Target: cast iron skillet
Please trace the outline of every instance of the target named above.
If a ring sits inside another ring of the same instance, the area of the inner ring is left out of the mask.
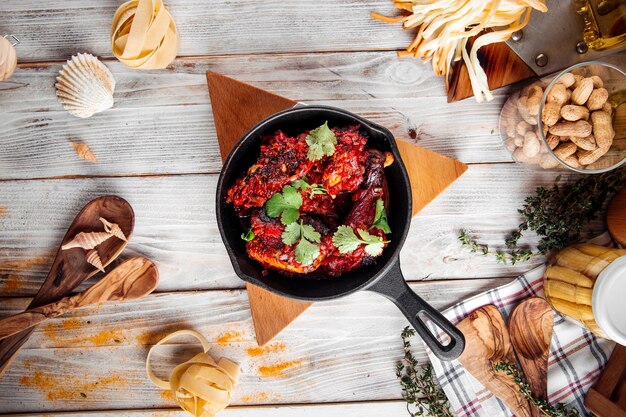
[[[242,279],[279,295],[301,300],[314,301],[335,299],[362,289],[373,291],[385,296],[395,303],[437,357],[443,360],[454,360],[463,352],[465,341],[462,333],[437,311],[412,291],[406,283],[402,275],[399,262],[399,255],[410,225],[411,217],[411,191],[408,177],[393,136],[388,130],[351,113],[337,108],[322,106],[304,106],[290,109],[277,113],[260,122],[244,135],[234,147],[224,164],[218,181],[216,209],[219,230],[236,273]],[[363,132],[369,135],[368,145],[380,150],[392,152],[396,161],[385,169],[389,197],[388,214],[389,223],[392,231],[390,243],[375,264],[357,269],[333,279],[319,279],[286,277],[272,270],[263,275],[263,267],[248,257],[241,235],[244,230],[232,204],[226,203],[227,191],[235,182],[256,160],[259,154],[261,137],[281,130],[288,134],[296,134],[322,125],[327,120],[330,127],[360,124]],[[447,346],[439,342],[424,323],[429,318],[451,338]]]

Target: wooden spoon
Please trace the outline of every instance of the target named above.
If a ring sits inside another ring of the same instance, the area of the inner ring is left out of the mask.
[[[157,269],[153,262],[144,258],[131,258],[117,267],[89,289],[81,293],[60,299],[59,301],[31,309],[13,316],[0,320],[0,340],[35,326],[48,319],[56,317],[79,308],[92,304],[101,304],[108,301],[126,301],[144,297],[149,294],[157,287],[159,278]]]
[[[531,417],[530,405],[520,392],[517,385],[510,376],[500,372],[496,372],[492,367],[497,363],[503,361],[515,364],[515,359],[507,328],[499,310],[494,305],[487,305],[476,310],[457,325],[464,335],[466,340],[466,347],[459,360],[466,370],[498,398],[518,417]]]
[[[49,273],[42,286],[28,308],[35,308],[58,300],[68,294],[82,282],[98,272],[94,267],[86,262],[84,250],[77,248],[62,251],[59,247],[56,257]],[[119,225],[127,238],[131,236],[134,226],[134,214],[132,208],[128,202],[118,196],[103,196],[90,201],[75,218],[60,245],[67,243],[79,232],[89,232],[103,229],[100,217]],[[0,379],[21,347],[29,338],[33,330],[32,328],[0,341]],[[97,250],[104,267],[114,261],[126,246],[127,242],[116,238],[111,238],[99,245]]]
[[[551,307],[543,298],[534,297],[526,300],[518,305],[513,311],[509,319],[509,331],[511,340],[527,382],[531,388],[532,395],[536,398],[547,399],[547,372],[549,351],[554,325],[554,320]],[[534,406],[531,411],[534,417],[541,417],[541,411]]]

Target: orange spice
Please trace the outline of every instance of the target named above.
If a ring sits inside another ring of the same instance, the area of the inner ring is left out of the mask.
[[[216,340],[217,343],[222,346],[226,345],[232,342],[236,342],[244,340],[243,339],[243,335],[241,332],[237,331],[229,331],[222,333]]]
[[[111,342],[115,343],[119,343],[123,340],[123,336],[118,331],[109,330],[111,331],[104,331],[89,337],[88,339],[93,345],[98,346],[102,346],[107,344]]]
[[[3,290],[11,291],[15,291],[22,288],[24,283],[21,280],[20,272],[29,271],[38,267],[48,266],[52,261],[54,255],[51,253],[46,255],[30,258],[11,260],[13,261],[4,261],[0,262],[0,281],[4,281]]]
[[[248,348],[247,351],[248,355],[254,357],[263,355],[269,353],[278,352],[284,350],[286,346],[284,342],[276,342],[260,347],[256,347]]]
[[[72,330],[78,328],[82,325],[81,321],[75,318],[71,318],[64,320],[62,324],[63,329],[68,330]]]
[[[62,400],[72,400],[85,398],[90,393],[103,386],[111,385],[124,386],[128,382],[118,375],[113,375],[102,378],[96,382],[91,382],[85,383],[76,377],[69,378],[63,377],[56,377],[41,371],[37,371],[31,376],[24,376],[20,379],[20,383],[25,386],[38,389],[45,392],[47,399],[51,401]]]
[[[7,209],[1,206],[0,207],[0,217],[2,217],[6,216],[8,212],[7,213]]]
[[[293,360],[272,365],[262,366],[258,368],[259,373],[263,376],[278,376],[278,377],[282,376],[283,372],[288,369],[295,367],[300,367],[302,360]]]
[[[254,403],[254,404],[262,402],[268,400],[269,396],[270,395],[266,392],[257,392],[259,393],[254,393],[249,395],[245,395],[240,398],[241,402],[246,403]]]
[[[175,402],[175,399],[172,391],[170,390],[162,390],[160,394],[161,398],[173,402]]]
[[[3,289],[3,290],[11,292],[19,290],[22,286],[22,284],[18,279],[18,278],[14,276],[10,276],[5,282]]]

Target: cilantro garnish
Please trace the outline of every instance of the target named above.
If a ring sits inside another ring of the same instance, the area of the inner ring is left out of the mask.
[[[326,194],[326,190],[322,185],[314,183],[315,184],[309,184],[307,178],[302,178],[292,182],[292,186],[303,191],[309,190],[309,197],[311,198],[316,195]]]
[[[265,208],[268,215],[273,218],[280,217],[281,222],[286,225],[295,222],[299,216],[299,209],[302,204],[302,197],[297,189],[292,186],[288,185],[283,188],[282,192],[276,193],[266,202]]]
[[[387,220],[387,216],[383,201],[380,197],[376,202],[375,212],[375,216],[372,228],[377,228],[388,234],[392,232],[390,228]]]
[[[314,161],[320,160],[325,156],[332,156],[335,151],[335,146],[337,143],[337,138],[328,126],[327,120],[323,125],[311,130],[307,136],[306,141],[309,146],[307,156],[309,160]]]
[[[341,225],[332,237],[333,242],[341,254],[350,253],[357,249],[361,244],[365,245],[364,249],[366,253],[372,256],[378,256],[383,252],[384,244],[389,242],[383,240],[383,238],[378,236],[369,234],[368,232],[362,229],[357,230],[359,236],[356,235],[351,227],[343,225]]]
[[[284,244],[291,246],[297,243],[295,252],[296,260],[303,265],[311,265],[320,254],[319,243],[320,243],[321,235],[310,225],[303,224],[302,222],[293,222],[287,225],[282,234],[282,239]]]
[[[254,239],[255,237],[255,235],[251,227],[250,229],[249,227],[248,231],[241,234],[241,238],[245,241],[248,242]]]

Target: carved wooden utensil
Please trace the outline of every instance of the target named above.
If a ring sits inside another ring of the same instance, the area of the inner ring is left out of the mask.
[[[465,352],[458,359],[468,372],[480,382],[498,398],[518,417],[531,417],[530,404],[522,395],[511,377],[503,373],[497,372],[493,369],[493,365],[501,361],[506,361],[515,365],[515,359],[508,331],[502,316],[497,308],[491,304],[475,310],[456,326],[463,332],[466,342]]]
[[[515,307],[509,319],[509,330],[511,341],[527,381],[535,398],[547,399],[547,373],[549,350],[553,332],[554,320],[552,310],[548,302],[542,298],[534,297],[526,300]],[[541,411],[536,407],[532,407],[532,416],[541,417]]]
[[[94,275],[98,272],[94,267],[86,262],[84,250],[77,248],[63,251],[59,248],[56,257],[49,273],[42,286],[28,308],[35,308],[56,301],[69,293],[86,279]],[[60,245],[67,244],[78,232],[85,232],[98,231],[103,229],[100,217],[119,225],[125,235],[129,240],[134,227],[134,213],[129,203],[120,197],[114,196],[103,196],[90,201],[75,218]],[[33,330],[32,328],[0,341],[0,376],[1,378],[21,347],[29,338]],[[114,261],[126,246],[127,242],[116,238],[110,238],[96,248],[104,267]]]
[[[157,287],[159,278],[157,269],[153,262],[144,258],[137,257],[129,259],[121,264],[90,288],[84,292],[63,298],[55,302],[28,310],[22,313],[0,320],[0,340],[37,325],[48,319],[57,317],[78,308],[93,304],[101,304],[108,301],[126,301],[141,298],[151,293]]]

